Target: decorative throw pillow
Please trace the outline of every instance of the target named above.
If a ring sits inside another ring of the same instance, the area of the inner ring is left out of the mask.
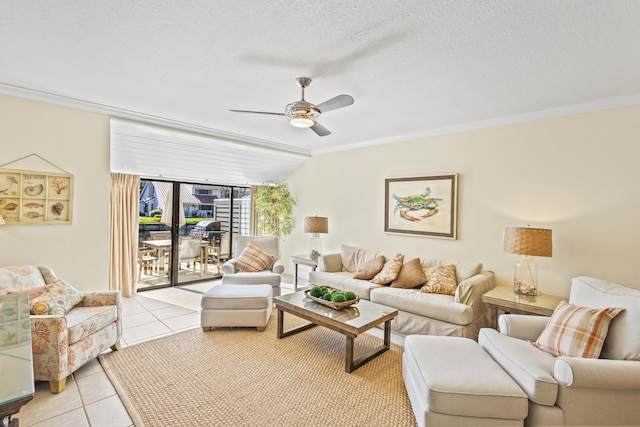
[[[599,358],[611,321],[625,308],[614,308],[594,309],[572,305],[561,300],[535,344],[540,349],[555,356],[564,356],[588,358]]]
[[[414,258],[403,265],[396,279],[392,281],[391,286],[393,288],[414,288],[425,283],[427,279],[423,271],[419,258]]]
[[[454,296],[456,291],[457,284],[456,273],[456,268],[455,264],[448,264],[446,265],[440,265],[423,269],[426,279],[426,284],[421,289],[422,292],[429,293],[445,294]]]
[[[63,280],[52,283],[50,288],[46,290],[39,296],[30,301],[30,312],[34,315],[63,315],[67,314],[69,310],[82,301],[82,296],[80,292],[72,286]]]
[[[259,272],[263,270],[269,262],[270,262],[276,257],[264,251],[251,243],[247,243],[247,244],[243,251],[234,264],[237,269],[244,272]]]
[[[355,279],[370,280],[380,272],[384,266],[385,260],[384,256],[380,255],[369,261],[361,265],[356,273],[353,277]]]
[[[8,290],[7,292],[8,294],[12,294],[24,292],[28,294],[28,297],[29,301],[30,301],[44,293],[44,292],[50,288],[51,288],[52,284],[48,285],[17,290]]]
[[[403,264],[404,256],[402,255],[395,258],[384,264],[383,269],[370,280],[373,283],[383,285],[390,283],[397,278],[398,275]]]

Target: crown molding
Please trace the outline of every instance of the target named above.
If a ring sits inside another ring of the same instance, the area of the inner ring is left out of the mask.
[[[257,138],[250,137],[188,123],[142,113],[102,104],[26,88],[0,82],[0,94],[8,95],[51,104],[107,115],[111,117],[130,120],[189,132],[197,134],[220,138],[252,146],[257,146],[274,150],[311,157],[310,150],[291,146]]]
[[[640,105],[640,93],[627,95],[591,102],[571,105],[528,113],[509,116],[433,129],[421,132],[409,133],[390,137],[350,144],[346,146],[317,149],[310,151],[312,155],[369,147],[397,142],[408,141],[429,137],[494,127],[578,114],[636,105]]]

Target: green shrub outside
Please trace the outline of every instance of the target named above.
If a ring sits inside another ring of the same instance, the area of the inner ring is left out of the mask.
[[[155,224],[160,223],[161,219],[161,215],[159,216],[154,217],[150,217],[140,216],[139,219],[139,224]],[[213,220],[213,218],[186,218],[186,223],[188,224],[197,223],[201,221],[208,220]]]

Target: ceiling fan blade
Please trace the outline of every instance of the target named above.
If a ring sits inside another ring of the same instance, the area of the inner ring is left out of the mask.
[[[331,132],[323,126],[321,125],[317,122],[315,122],[313,126],[309,128],[319,136],[326,136],[331,134]]]
[[[259,111],[243,110],[239,110],[231,109],[228,111],[236,112],[247,113],[264,114],[281,116],[285,116],[286,115],[282,113],[264,112]]]
[[[351,105],[355,102],[352,96],[342,94],[344,95],[339,95],[322,103],[317,106],[321,113],[325,113],[333,110]]]

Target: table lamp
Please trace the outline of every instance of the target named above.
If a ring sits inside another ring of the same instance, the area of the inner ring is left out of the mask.
[[[314,217],[306,217],[305,222],[304,233],[312,233],[312,236],[310,240],[310,258],[316,260],[321,253],[322,249],[322,244],[320,236],[319,238],[319,233],[328,233],[328,221],[327,217],[320,217],[316,216]]]
[[[525,227],[506,227],[504,235],[504,252],[522,255],[515,267],[514,284],[514,290],[516,294],[531,296],[538,296],[538,267],[534,260],[533,256],[539,256],[552,257],[552,230],[548,229]]]

